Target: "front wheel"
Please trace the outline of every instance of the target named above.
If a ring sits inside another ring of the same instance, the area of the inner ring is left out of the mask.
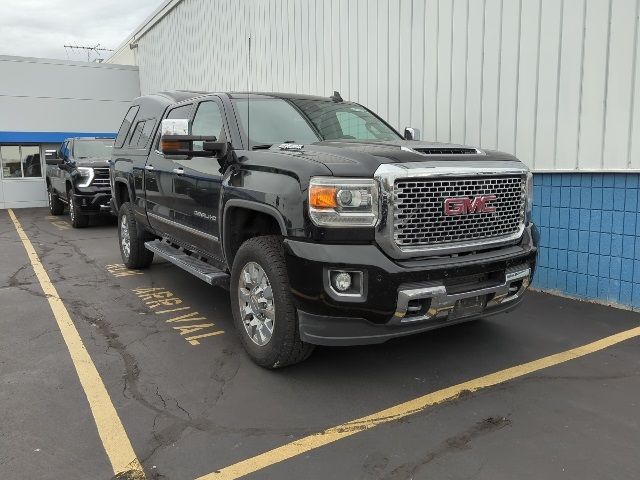
[[[64,212],[64,205],[55,193],[53,187],[49,185],[48,190],[48,199],[49,207],[51,215],[56,216],[62,215]]]
[[[118,216],[118,234],[121,256],[124,264],[127,268],[136,269],[147,268],[153,261],[154,254],[145,248],[144,243],[150,237],[135,219],[132,205],[128,202],[124,202],[120,208]]]
[[[232,311],[235,325],[245,349],[254,362],[263,367],[273,369],[297,363],[306,359],[313,350],[313,346],[304,342],[300,339],[296,309],[292,301],[286,268],[282,240],[279,236],[264,236],[253,238],[245,242],[238,251],[233,264],[230,284]]]
[[[89,217],[79,212],[77,207],[73,199],[73,190],[69,190],[67,196],[69,204],[69,214],[71,222],[73,228],[82,228],[86,227],[89,223]]]

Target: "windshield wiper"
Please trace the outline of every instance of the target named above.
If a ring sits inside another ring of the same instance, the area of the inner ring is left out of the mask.
[[[257,144],[259,145],[255,145],[250,149],[255,150],[260,150],[269,149],[271,148],[273,144]]]

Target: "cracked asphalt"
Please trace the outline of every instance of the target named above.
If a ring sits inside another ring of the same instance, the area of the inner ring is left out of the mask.
[[[318,348],[306,363],[278,371],[267,371],[253,365],[245,355],[233,330],[227,291],[209,286],[167,263],[158,260],[141,275],[117,276],[106,267],[120,263],[115,222],[102,221],[83,230],[61,229],[52,223],[45,208],[15,211],[66,306],[100,374],[148,478],[193,479],[299,438],[454,384],[584,344],[640,325],[640,314],[533,292],[516,312],[374,346],[342,348]],[[538,479],[542,478],[637,479],[640,475],[640,339],[634,338],[611,348],[439,405],[405,419],[370,429],[247,476],[252,479]],[[113,474],[64,342],[6,210],[0,213],[0,479],[110,479]],[[168,291],[225,333],[201,339],[200,345],[192,345],[132,291],[141,288],[160,288]]]

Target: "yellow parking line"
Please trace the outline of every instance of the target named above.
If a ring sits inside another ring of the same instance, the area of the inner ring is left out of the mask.
[[[640,326],[588,344],[490,374],[437,391],[372,414],[297,440],[201,477],[196,480],[229,480],[241,477],[318,448],[380,425],[396,421],[424,410],[430,407],[458,397],[468,392],[473,392],[503,383],[534,372],[566,362],[601,350],[629,339],[640,336]]]
[[[135,453],[118,415],[101,378],[75,327],[65,306],[57,292],[30,241],[13,211],[9,209],[9,214],[26,251],[32,266],[53,313],[68,349],[75,368],[85,393],[98,430],[99,435],[116,476],[126,475],[127,479],[145,479],[144,471]]]

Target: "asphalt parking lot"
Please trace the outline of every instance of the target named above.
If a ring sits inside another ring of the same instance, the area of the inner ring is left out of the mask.
[[[640,314],[531,292],[520,309],[513,313],[368,347],[317,348],[309,360],[284,370],[268,371],[255,366],[245,355],[233,329],[227,291],[212,288],[167,263],[157,261],[141,274],[122,269],[114,222],[105,221],[81,230],[71,229],[67,217],[50,217],[46,208],[14,211],[83,342],[147,478],[177,479],[214,478],[295,479],[523,479],[558,478],[637,479],[640,473]],[[84,387],[26,250],[7,211],[0,211],[0,479],[108,479],[115,476]]]

